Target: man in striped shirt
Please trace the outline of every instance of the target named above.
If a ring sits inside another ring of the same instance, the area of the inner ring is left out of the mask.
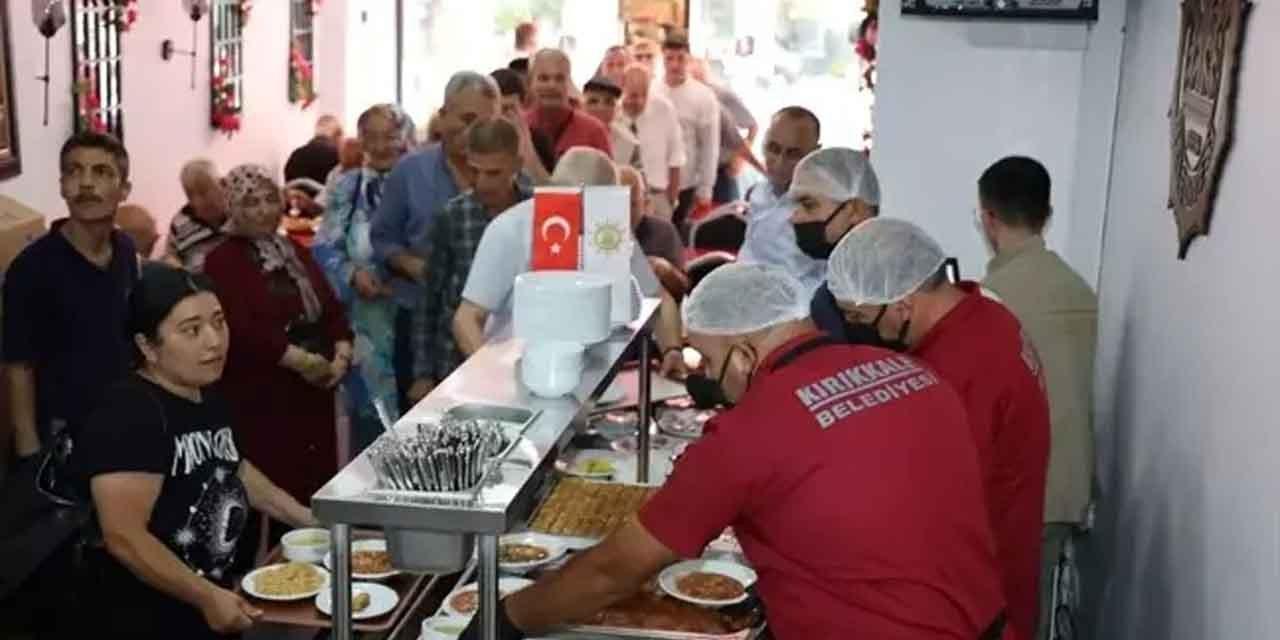
[[[188,202],[172,219],[166,243],[165,260],[170,263],[195,272],[202,272],[205,256],[224,239],[222,228],[226,220],[226,205],[217,168],[209,159],[197,159],[187,163],[181,170],[180,181]]]

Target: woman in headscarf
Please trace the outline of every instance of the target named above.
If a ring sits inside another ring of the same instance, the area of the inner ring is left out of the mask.
[[[362,167],[345,172],[337,180],[328,200],[324,220],[312,249],[333,288],[345,306],[355,334],[354,348],[357,374],[349,377],[344,384],[346,408],[351,425],[351,450],[353,457],[373,442],[382,431],[373,401],[378,401],[389,411],[395,411],[399,405],[392,353],[396,308],[390,297],[389,277],[374,258],[370,241],[370,219],[380,204],[383,184],[394,165],[410,146],[413,124],[402,110],[390,104],[379,104],[365,111],[358,120],[358,134],[364,158]]]
[[[251,463],[234,432],[230,407],[217,387],[227,359],[229,337],[223,309],[207,277],[159,263],[145,264],[130,298],[129,330],[136,370],[112,386],[77,437],[74,462],[92,504],[103,544],[91,544],[85,551],[81,584],[87,609],[72,614],[85,615],[93,636],[108,638],[162,638],[207,639],[231,637],[249,628],[262,613],[232,589],[237,552],[253,539],[245,536],[249,506],[296,526],[315,526],[311,511],[275,485]]]
[[[234,417],[235,435],[245,454],[294,498],[304,502],[338,471],[334,387],[343,379],[352,361],[352,336],[344,311],[310,252],[277,232],[284,205],[282,190],[265,168],[244,164],[228,173],[222,183],[228,199],[228,239],[208,256],[205,267],[223,304],[232,339],[223,387]]]

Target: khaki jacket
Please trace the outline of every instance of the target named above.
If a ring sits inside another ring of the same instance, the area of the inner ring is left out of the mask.
[[[1051,448],[1045,500],[1045,522],[1077,523],[1082,521],[1090,501],[1094,464],[1094,439],[1092,427],[1092,388],[1097,326],[1097,298],[1088,284],[1055,253],[1047,249],[1042,238],[1036,238],[1021,247],[998,255],[989,262],[984,286],[996,293],[1018,319],[1036,347],[1044,367],[1051,417]]]

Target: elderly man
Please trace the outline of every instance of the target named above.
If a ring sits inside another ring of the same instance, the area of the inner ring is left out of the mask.
[[[533,585],[503,599],[497,611],[501,638],[516,640],[592,614],[633,594],[662,569],[681,559],[701,558],[707,545],[731,526],[759,575],[757,586],[775,638],[1000,638],[1003,599],[983,503],[981,476],[974,446],[966,430],[961,402],[952,388],[918,360],[881,349],[843,344],[821,333],[807,319],[808,291],[782,271],[758,265],[727,265],[708,275],[685,302],[684,312],[691,342],[704,356],[712,376],[699,378],[703,387],[729,408],[707,424],[703,437],[687,449],[667,481],[634,518],[600,543]],[[478,638],[475,620],[461,638]]]
[[[458,349],[467,357],[479,349],[491,336],[506,330],[510,324],[512,299],[515,277],[530,270],[534,198],[517,204],[498,216],[488,225],[476,250],[460,303],[453,319],[452,330]],[[586,148],[574,148],[562,158],[552,176],[552,184],[563,186],[609,186],[618,184],[617,171],[607,155],[597,150]],[[669,312],[663,314],[655,335],[664,358],[663,371],[670,372],[678,366],[678,349],[683,344],[677,317]],[[646,296],[662,298],[662,303],[670,309],[675,303],[653,276],[645,256],[640,252],[633,252],[631,269]]]
[[[796,204],[786,197],[798,163],[819,147],[820,123],[813,113],[803,107],[788,106],[775,113],[766,134],[764,147],[767,179],[747,190],[747,227],[744,242],[739,252],[739,260],[748,263],[774,265],[786,271],[811,290],[816,290],[825,278],[824,256],[811,256],[800,247],[791,219]]]
[[[531,107],[526,113],[526,121],[531,129],[542,132],[551,141],[556,159],[560,158],[572,147],[582,146],[597,149],[607,154],[611,153],[608,130],[605,125],[570,103],[571,74],[570,60],[564,52],[554,49],[543,49],[534,55],[530,63],[529,89],[532,94]]]
[[[920,358],[961,393],[985,484],[985,499],[994,536],[1011,627],[1019,638],[1033,638],[1037,621],[1037,589],[1049,443],[1049,409],[1042,385],[1043,375],[1036,349],[1027,339],[1016,317],[999,303],[984,297],[976,283],[949,284],[943,266],[946,256],[934,240],[917,226],[902,220],[874,218],[858,225],[838,244],[828,263],[828,285],[849,322],[865,326],[882,344]]]
[[[651,211],[651,198],[643,176],[635,167],[621,166],[618,170],[620,184],[630,188],[630,206],[632,230],[637,243],[645,256],[663,258],[676,268],[683,270],[685,262],[684,255],[684,246],[674,225],[667,219],[653,215]]]
[[[223,229],[227,219],[226,200],[221,184],[221,176],[213,162],[207,159],[196,159],[183,166],[179,177],[187,202],[171,221],[166,242],[165,261],[194,272],[202,272],[205,257],[224,240]]]
[[[688,40],[682,32],[672,32],[663,43],[665,79],[654,82],[653,92],[668,99],[674,106],[680,121],[688,160],[682,172],[677,204],[674,208],[673,221],[683,232],[687,233],[686,223],[691,212],[707,208],[711,205],[715,186],[720,148],[720,106],[715,94],[710,88],[692,78],[689,72],[690,56]]]
[[[117,227],[131,238],[134,244],[136,252],[141,259],[146,260],[151,258],[159,238],[156,220],[146,208],[140,205],[126,204],[119,207],[117,211],[116,220]]]
[[[425,299],[426,259],[429,253],[428,233],[431,223],[449,202],[470,185],[465,132],[472,124],[494,118],[498,111],[499,90],[490,77],[475,72],[465,71],[454,74],[446,85],[443,106],[439,109],[437,123],[443,141],[400,159],[385,182],[382,200],[372,220],[370,236],[375,259],[386,264],[393,277],[392,285],[398,308],[394,352],[396,375],[401,394],[405,396],[414,379],[412,368],[412,311]]]
[[[983,285],[995,293],[1016,316],[1038,350],[1043,362],[1050,410],[1051,444],[1046,490],[1041,572],[1039,638],[1048,638],[1052,588],[1051,577],[1067,542],[1087,517],[1093,480],[1092,384],[1097,326],[1097,297],[1084,279],[1046,245],[1042,233],[1051,215],[1049,173],[1038,161],[1025,157],[1007,157],[985,170],[978,182],[979,219],[984,236],[995,256],[990,260]]]
[[[428,265],[429,277],[422,309],[415,316],[414,340],[415,344],[414,369],[416,381],[408,394],[415,401],[426,395],[435,384],[449,375],[465,359],[453,338],[452,319],[462,301],[462,293],[478,246],[488,225],[498,215],[532,196],[532,190],[527,177],[520,173],[519,131],[510,121],[496,119],[473,126],[468,133],[468,161],[475,175],[473,188],[449,202],[441,215],[435,218],[428,236],[431,249]]]
[[[643,172],[655,214],[669,221],[679,197],[682,169],[687,163],[686,149],[680,120],[673,105],[665,98],[651,92],[652,77],[646,67],[637,64],[628,67],[624,74],[622,106],[616,122],[629,134],[626,140],[614,136],[613,159],[620,165],[628,165]]]

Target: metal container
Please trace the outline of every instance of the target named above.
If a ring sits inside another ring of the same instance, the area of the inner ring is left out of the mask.
[[[410,529],[388,528],[385,533],[393,566],[414,572],[429,573],[440,575],[456,572],[464,568],[473,555],[475,540],[475,535]]]

